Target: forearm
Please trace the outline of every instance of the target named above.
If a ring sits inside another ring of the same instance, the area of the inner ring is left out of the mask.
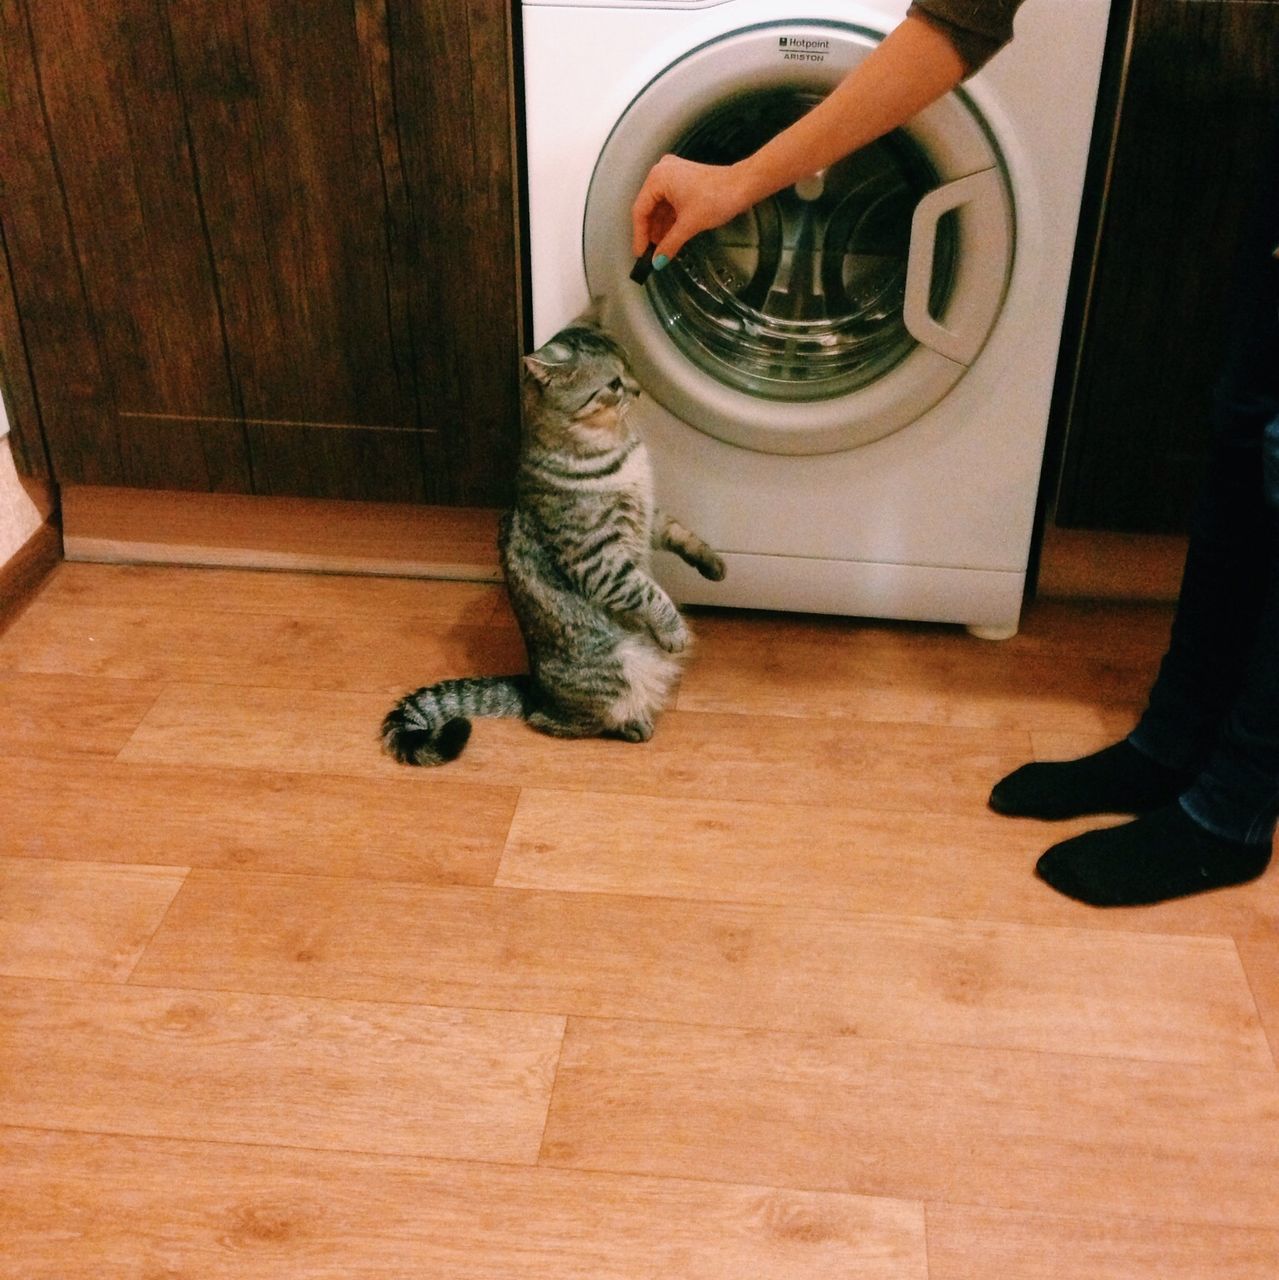
[[[749,157],[733,166],[733,177],[739,188],[743,209],[850,154],[901,125],[960,83],[968,69],[949,38],[925,19],[907,18],[816,107]]]
[[[694,234],[723,224],[765,198],[825,168],[910,120],[923,108],[955,87],[971,69],[946,33],[924,17],[909,16],[817,106],[748,157],[730,166],[706,165],[673,155],[664,156],[650,171],[632,207],[632,249],[639,256],[647,244],[654,245],[653,267],[660,270]]]

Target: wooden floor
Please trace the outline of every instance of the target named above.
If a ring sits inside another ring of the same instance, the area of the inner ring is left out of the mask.
[[[509,722],[480,722],[462,760],[434,772],[400,769],[379,754],[375,728],[395,694],[438,677],[513,669],[522,652],[499,587],[478,584],[64,564],[0,639],[0,1275],[6,1279],[411,1277],[585,1280],[1272,1280],[1279,1270],[1279,870],[1249,886],[1143,911],[1097,912],[1055,896],[1031,874],[1040,850],[1083,825],[1006,821],[985,810],[990,783],[1026,758],[1077,754],[1128,729],[1167,637],[1166,607],[1041,603],[1010,643],[982,643],[953,628],[698,612],[700,642],[677,701],[649,745],[556,742]]]

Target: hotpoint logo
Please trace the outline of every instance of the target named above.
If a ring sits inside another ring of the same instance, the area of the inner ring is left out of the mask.
[[[829,50],[830,44],[829,39],[813,39],[801,37],[791,37],[781,36],[779,40],[779,48],[802,51],[818,50],[825,51]]]
[[[779,40],[779,50],[783,59],[791,61],[823,62],[827,56],[830,48],[830,39],[815,39],[806,37],[782,36]]]

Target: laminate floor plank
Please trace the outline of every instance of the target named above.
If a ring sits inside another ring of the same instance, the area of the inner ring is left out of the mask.
[[[1266,1029],[1274,1061],[1279,1066],[1279,927],[1272,923],[1267,926],[1259,926],[1236,940],[1242,963],[1263,1024]]]
[[[441,883],[492,884],[516,801],[517,790],[441,780],[428,793],[400,777],[360,779],[200,766],[198,758],[188,765],[150,766],[92,760],[70,771],[57,762],[0,756],[0,806],[6,830],[5,847],[12,854],[38,858],[222,868]]]
[[[1121,662],[1103,652],[1057,651],[980,641],[937,629],[915,633],[848,622],[780,637],[772,622],[715,618],[701,622],[696,658],[680,686],[679,710],[817,717],[842,716],[861,721],[886,721],[975,727],[1048,729],[1123,734],[1141,711],[1155,660],[1144,653]]]
[[[153,681],[21,673],[8,668],[0,654],[0,754],[63,760],[93,756],[113,758],[128,740],[161,691]]]
[[[0,1134],[0,1222],[8,1263],[0,1262],[0,1275],[31,1280],[99,1280],[103,1276],[198,1276],[202,1280],[401,1280],[406,1276],[474,1280],[506,1280],[521,1275],[569,1280],[742,1280],[927,1280],[922,1205],[841,1195],[388,1157],[8,1130]]]
[[[1007,642],[997,642],[996,647],[1006,646],[1015,651],[1030,650],[1059,653],[1105,654],[1123,664],[1159,662],[1169,642],[1174,609],[1170,603],[1134,599],[1058,598],[1048,596],[1031,600],[1024,605],[1018,634]]]
[[[1057,761],[1072,760],[1099,750],[1127,737],[1136,724],[1138,716],[1134,715],[1124,729],[1114,733],[1089,732],[1045,729],[1032,729],[1031,734],[1034,761]]]
[[[485,583],[209,568],[178,570],[155,566],[62,563],[40,590],[41,603],[51,606],[102,607],[133,610],[185,610],[214,613],[245,613],[300,618],[353,619],[413,618],[425,622],[476,627],[514,625],[503,586]]]
[[[990,812],[928,814],[707,799],[682,799],[529,788],[522,790],[495,882],[501,885],[536,889],[823,907],[865,914],[907,915],[1178,934],[1231,935],[1279,927],[1279,877],[1267,877],[1246,886],[1143,909],[1098,911],[1051,892],[1032,874],[1036,860],[1049,844],[1117,818],[1050,823],[1008,819]]]
[[[445,625],[404,617],[354,617],[347,619],[243,613],[234,618],[234,643],[228,643],[226,615],[182,608],[91,606],[46,603],[37,599],[0,639],[0,665],[22,672],[149,681],[205,681],[218,684],[299,689],[377,690],[389,697],[447,677],[512,673],[527,670],[522,640],[514,629],[487,625]]]
[[[0,1113],[11,1126],[80,1131],[529,1163],[536,1158],[564,1022],[561,1017],[193,991],[158,990],[0,979],[0,1038],[7,1070],[0,1074]]]
[[[660,1017],[693,1024],[814,1031],[949,1044],[989,1045],[1239,1066],[1274,1066],[1233,942],[1227,938],[1185,938],[884,917],[716,903],[528,891],[379,885],[195,871],[133,974],[134,982],[164,987],[230,989],[364,999],[414,998],[424,1003],[626,1018]]]
[[[0,643],[0,1279],[384,1277],[749,1280],[1165,1280],[1270,1280],[1279,1251],[1279,877],[1138,911],[1094,911],[1055,894],[1032,875],[1044,847],[1115,816],[1053,824],[1003,819],[985,807],[992,783],[1028,759],[1068,759],[1118,740],[1134,723],[1168,637],[1169,606],[1035,601],[1008,643],[980,643],[953,626],[691,609],[697,641],[676,699],[649,745],[549,739],[514,721],[479,721],[462,759],[442,769],[409,770],[381,753],[379,723],[401,692],[445,677],[523,669],[524,654],[504,590],[493,581],[492,514],[352,508],[360,546],[311,508],[244,501],[228,540],[193,543],[189,501],[157,496],[143,517],[120,495],[133,524],[105,542],[238,564],[265,547],[279,564],[421,569],[423,556],[472,582],[64,563]]]
[[[967,811],[983,806],[992,781],[1029,757],[1029,735],[1019,731],[884,724],[851,725],[840,720],[669,712],[660,719],[653,741],[642,745],[596,739],[571,742],[539,734],[518,721],[480,721],[462,757],[444,767],[412,771],[381,754],[373,734],[388,706],[380,695],[262,688],[251,693],[222,685],[168,685],[119,758],[134,763],[176,763],[195,753],[207,764],[376,777],[411,773],[424,783],[445,778],[503,786],[527,786],[682,797],[699,796],[936,812]]]
[[[1064,1276],[1094,1280],[1273,1280],[1279,1255],[1279,1231],[1243,1227],[1194,1225],[1172,1222],[1155,1224],[1112,1217],[1091,1219],[1022,1214],[953,1205],[928,1206],[929,1280],[1063,1280]]]
[[[1274,1230],[1279,1227],[1279,1199],[1274,1194],[1274,1152],[1279,1149],[1279,1074],[1205,1067],[718,1029],[570,1020],[542,1152],[542,1162],[559,1167],[790,1186],[1089,1217],[1121,1217]]]
[[[1003,655],[1008,661],[1034,653],[1090,656],[1109,655],[1119,668],[1159,661],[1167,646],[1173,613],[1172,605],[1137,601],[1036,599],[1025,604],[1018,633],[1007,641],[991,642],[970,637],[962,627],[944,624],[692,606],[687,611],[700,639],[716,642],[722,637],[737,640],[762,632],[775,638],[779,647],[816,645],[918,653],[957,652],[984,661],[983,654]]]
[[[113,866],[96,863],[59,862],[0,857],[0,975],[111,982],[125,981],[186,877],[184,868]]]

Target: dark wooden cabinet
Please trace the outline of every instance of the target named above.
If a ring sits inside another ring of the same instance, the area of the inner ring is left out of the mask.
[[[0,273],[0,352],[20,466],[63,483],[483,505],[505,501],[518,434],[517,376],[521,338],[510,0],[6,0],[1,0],[0,230],[6,271]]]
[[[502,0],[0,0],[0,368],[20,467],[67,484],[484,505],[507,500],[518,431],[517,359],[522,345],[511,4]],[[1093,197],[1096,256],[1084,253],[1072,305],[1079,339],[1064,357],[1048,469],[1057,522],[1070,528],[1183,531],[1207,443],[1206,407],[1224,343],[1226,282],[1269,119],[1279,101],[1279,6],[1267,0],[1116,0],[1113,92],[1104,108]]]
[[[1084,253],[1075,299],[1083,320],[1076,362],[1066,361],[1059,384],[1057,438],[1065,437],[1056,519],[1063,527],[1173,533],[1185,532],[1208,443],[1208,405],[1221,361],[1229,322],[1227,296],[1239,239],[1260,173],[1270,123],[1279,107],[1279,5],[1270,0],[1116,0],[1114,79],[1109,110],[1117,125],[1111,137],[1102,136],[1093,195],[1100,220],[1095,259]]]

